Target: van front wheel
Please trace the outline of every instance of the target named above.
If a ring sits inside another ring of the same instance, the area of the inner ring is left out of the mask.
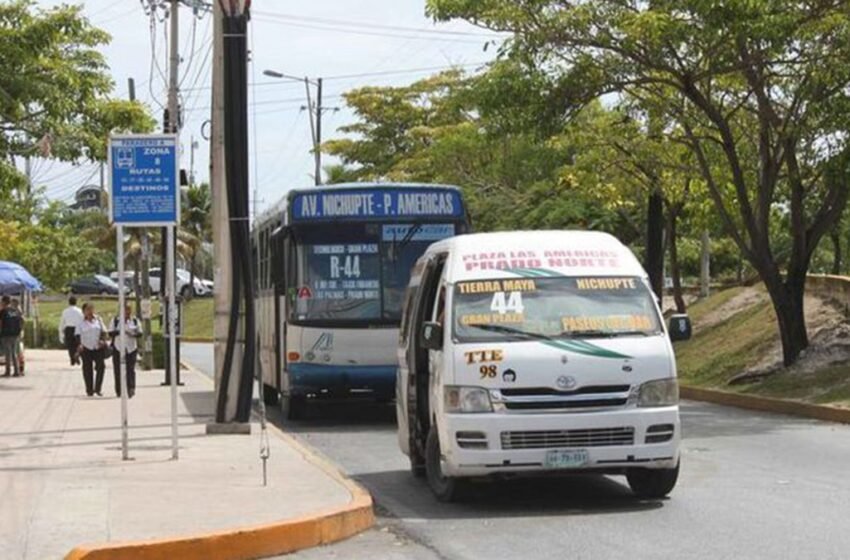
[[[633,469],[627,473],[627,480],[630,487],[635,495],[640,498],[649,499],[656,499],[663,498],[672,491],[676,484],[679,472],[679,462],[676,467],[669,469]]]
[[[432,491],[439,501],[444,502],[452,502],[461,498],[464,491],[466,482],[464,480],[452,477],[448,477],[444,475],[441,467],[442,455],[436,426],[432,424],[426,441],[425,466],[426,475],[428,483]]]

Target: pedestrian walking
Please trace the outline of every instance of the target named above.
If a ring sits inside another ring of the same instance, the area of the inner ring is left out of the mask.
[[[105,368],[104,360],[105,350],[107,346],[106,340],[107,330],[101,319],[95,312],[95,306],[91,303],[83,304],[83,321],[77,326],[75,335],[78,346],[78,353],[82,360],[83,374],[87,396],[95,395],[102,396],[102,386]]]
[[[4,377],[9,377],[13,369],[15,378],[24,375],[20,368],[19,355],[19,342],[21,334],[23,330],[23,317],[20,311],[17,299],[11,299],[8,295],[4,295],[0,301],[2,304],[0,310],[0,346],[5,358],[5,372]]]
[[[135,366],[137,361],[138,349],[137,339],[143,334],[139,320],[132,315],[132,306],[127,304],[124,311],[125,333],[126,348],[122,348],[120,336],[120,319],[117,315],[111,320],[109,333],[112,339],[112,357],[116,396],[121,397],[121,359],[121,352],[124,351],[127,371],[126,381],[128,398],[132,398],[135,394],[136,380]]]
[[[62,313],[59,326],[59,339],[62,340],[69,354],[70,363],[72,366],[80,364],[80,358],[77,352],[78,346],[76,339],[76,328],[83,320],[83,313],[77,305],[77,298],[71,295],[68,300],[68,306]]]

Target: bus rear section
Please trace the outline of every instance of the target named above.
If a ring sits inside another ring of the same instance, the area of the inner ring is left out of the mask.
[[[383,184],[356,184],[292,191],[280,213],[281,222],[268,237],[271,254],[269,288],[259,299],[265,299],[266,316],[276,318],[260,327],[275,329],[262,338],[263,354],[273,374],[264,377],[268,393],[280,397],[282,408],[288,418],[299,418],[309,403],[362,399],[389,401],[394,397],[396,370],[395,350],[403,298],[413,264],[431,243],[468,231],[468,220],[459,188],[429,185]]]

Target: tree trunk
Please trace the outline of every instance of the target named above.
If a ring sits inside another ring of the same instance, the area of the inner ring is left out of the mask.
[[[680,271],[677,249],[677,224],[679,209],[675,207],[671,207],[668,211],[667,230],[666,240],[668,246],[670,262],[670,273],[672,278],[673,288],[673,294],[676,307],[678,313],[686,313],[686,307],[683,296],[682,291]]]
[[[833,246],[833,261],[831,273],[834,275],[841,275],[841,270],[842,258],[840,233],[836,227],[830,232],[830,236]]]
[[[708,230],[704,230],[702,234],[701,243],[700,266],[700,297],[705,298],[709,297],[710,293],[710,239]]]
[[[192,299],[194,296],[194,289],[195,273],[196,259],[197,249],[193,248],[190,259],[190,284],[189,282],[190,289],[189,291],[190,295],[189,299]]]
[[[646,253],[646,268],[652,289],[661,305],[663,297],[664,277],[663,269],[664,261],[663,237],[664,233],[664,219],[663,198],[659,192],[655,191],[650,194],[648,203]]]
[[[795,363],[800,354],[809,344],[806,327],[804,311],[805,273],[789,272],[786,280],[783,282],[779,273],[771,274],[762,274],[762,278],[769,293],[777,319],[783,352],[783,363],[787,367]]]

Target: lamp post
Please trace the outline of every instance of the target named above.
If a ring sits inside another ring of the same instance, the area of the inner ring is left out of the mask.
[[[323,109],[322,106],[322,79],[320,78],[314,81],[305,76],[302,78],[286,74],[273,70],[265,69],[263,74],[272,78],[296,81],[304,81],[307,104],[306,108],[308,112],[313,146],[315,169],[315,185],[321,185],[321,152],[320,148],[321,142],[321,121]],[[310,88],[311,84],[315,86],[317,91],[317,99],[315,109],[315,120]]]

